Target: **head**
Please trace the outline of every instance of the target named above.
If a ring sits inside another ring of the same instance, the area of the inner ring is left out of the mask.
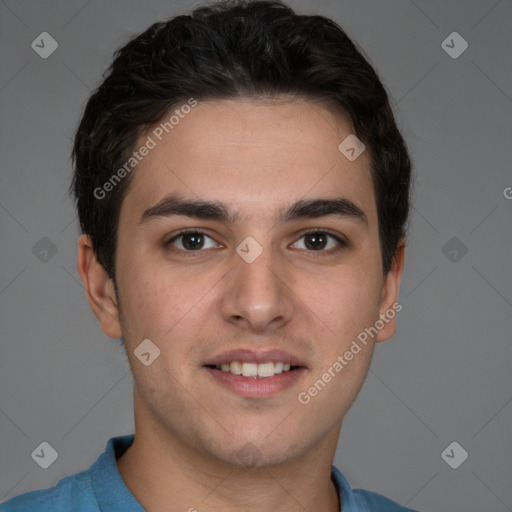
[[[78,266],[93,310],[107,336],[124,338],[136,384],[136,417],[171,434],[183,444],[232,464],[247,445],[257,446],[261,464],[274,464],[306,452],[331,434],[332,440],[365,379],[375,342],[389,339],[394,332],[409,202],[410,161],[383,87],[375,71],[340,27],[322,16],[299,16],[281,2],[239,1],[198,8],[191,14],[155,24],[117,51],[106,78],[89,100],[76,135],[73,153],[75,169],[73,184],[82,232]],[[241,396],[211,376],[218,358],[233,350],[263,351],[268,349],[285,351],[299,367],[290,386],[269,396]],[[147,338],[161,353],[149,366],[140,363],[133,351]],[[348,159],[340,143],[355,135],[365,148],[356,159]],[[320,379],[327,385],[318,384],[307,404],[296,397]],[[333,364],[350,349],[354,355],[339,369]],[[361,333],[374,328],[362,344]],[[177,238],[183,228],[192,233]]]

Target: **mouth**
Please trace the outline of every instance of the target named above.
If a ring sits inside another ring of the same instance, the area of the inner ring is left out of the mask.
[[[307,370],[307,366],[301,359],[286,352],[278,350],[269,350],[258,352],[247,350],[237,350],[222,354],[206,362],[203,367],[216,383],[224,388],[244,397],[253,398],[260,398],[275,395],[293,385],[302,374]]]
[[[271,378],[281,373],[295,371],[304,367],[300,366],[293,366],[289,363],[286,363],[282,361],[271,361],[260,363],[241,361],[232,361],[216,365],[206,365],[206,367],[234,375],[257,379]]]

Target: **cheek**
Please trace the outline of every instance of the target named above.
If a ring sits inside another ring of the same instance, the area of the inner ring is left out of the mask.
[[[301,285],[301,290],[298,294],[317,319],[329,329],[331,335],[340,341],[350,339],[366,327],[372,324],[378,316],[378,302],[380,291],[378,280],[373,278],[368,268],[359,270],[353,266],[344,269],[334,270],[323,276],[318,276],[305,280]]]
[[[212,299],[207,290],[213,290],[219,277],[210,273],[200,273],[192,269],[174,268],[168,263],[152,260],[148,257],[133,257],[129,263],[124,265],[122,270],[123,282],[120,286],[122,305],[123,320],[128,332],[128,336],[134,344],[138,338],[147,337],[164,346],[170,344],[178,331],[186,325],[199,325],[204,321],[203,310]]]
[[[163,278],[162,272],[155,268],[148,262],[138,264],[136,259],[132,258],[129,262],[121,266],[119,274],[120,281],[118,284],[121,297],[121,310],[124,327],[127,331],[127,342],[136,343],[137,339],[144,337],[157,339],[161,337],[166,324],[170,329],[172,320],[169,316],[170,304],[176,303],[178,291],[176,286],[172,282]]]

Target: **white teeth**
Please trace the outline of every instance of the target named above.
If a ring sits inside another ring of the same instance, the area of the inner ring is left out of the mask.
[[[266,362],[259,364],[251,362],[246,362],[234,361],[230,363],[224,363],[217,366],[217,369],[237,375],[243,375],[244,377],[263,378],[270,377],[283,372],[290,371],[291,366],[290,363],[276,362]]]
[[[259,364],[257,369],[257,373],[259,377],[269,377],[274,375],[274,365],[271,361],[267,363]]]
[[[242,363],[242,375],[245,377],[256,377],[258,374],[258,365],[255,363],[244,363],[246,362]]]
[[[231,374],[240,375],[242,374],[242,365],[240,362],[236,361],[235,362],[231,362],[229,365]]]

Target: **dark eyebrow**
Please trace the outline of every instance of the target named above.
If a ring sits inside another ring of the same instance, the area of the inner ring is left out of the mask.
[[[351,201],[345,198],[331,198],[327,199],[299,200],[282,214],[281,221],[286,222],[302,218],[308,218],[313,219],[331,215],[335,215],[361,222],[367,225],[368,221],[364,212],[355,204]]]
[[[172,195],[162,200],[154,206],[147,209],[142,215],[140,223],[146,222],[153,218],[175,216],[185,216],[205,220],[214,220],[234,224],[239,220],[240,216],[238,212],[230,212],[227,204],[216,201],[207,201],[191,199],[185,199]],[[345,198],[329,198],[327,199],[299,200],[284,211],[280,211],[279,222],[288,222],[304,218],[313,219],[331,215],[335,215],[368,224],[367,217],[363,211],[351,201]]]
[[[236,223],[239,217],[238,214],[230,213],[227,206],[223,203],[216,201],[211,202],[207,201],[184,199],[174,195],[170,195],[162,200],[154,206],[144,211],[141,218],[140,222],[143,223],[153,218],[159,217],[180,216],[184,216],[206,220],[217,220],[232,224]]]

